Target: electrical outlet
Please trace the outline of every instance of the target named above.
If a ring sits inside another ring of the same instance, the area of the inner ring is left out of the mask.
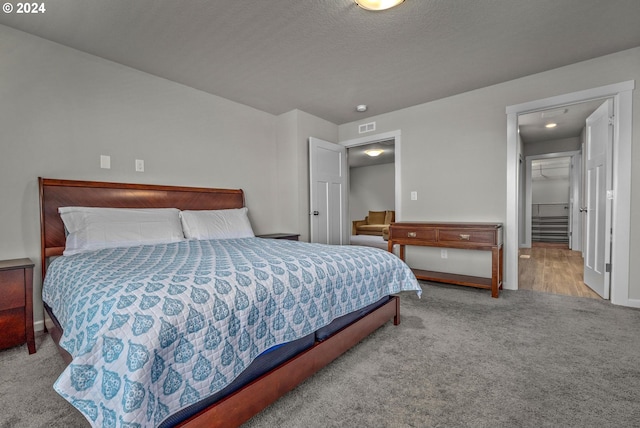
[[[411,191],[410,196],[411,200],[417,200],[417,191]]]
[[[448,258],[448,254],[447,249],[441,249],[441,257],[442,259],[446,259]]]
[[[144,172],[144,160],[136,159],[135,162],[135,171],[138,172]]]
[[[105,169],[109,169],[111,168],[110,161],[110,156],[106,155],[101,155],[100,158],[100,168]]]

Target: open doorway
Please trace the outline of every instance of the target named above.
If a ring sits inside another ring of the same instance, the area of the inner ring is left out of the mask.
[[[395,221],[395,139],[389,139],[368,144],[351,147],[347,149],[347,157],[349,169],[349,212],[351,223],[351,233],[350,244],[355,245],[373,246],[383,249],[387,249],[388,230],[389,224]]]
[[[612,220],[610,248],[612,268],[610,270],[610,299],[613,304],[640,308],[640,300],[630,297],[629,275],[630,271],[630,234],[632,123],[633,91],[636,85],[633,80],[613,84],[531,101],[506,107],[507,121],[507,167],[506,194],[507,204],[505,228],[505,288],[515,290],[519,289],[518,268],[521,209],[519,190],[521,186],[522,144],[518,132],[518,117],[528,113],[583,102],[589,100],[612,97],[616,114],[610,122],[614,130],[613,137],[613,186],[611,190]]]
[[[361,245],[369,245],[387,249],[386,235],[376,232],[372,236],[354,232],[355,222],[360,221],[367,217],[370,211],[378,211],[377,216],[384,212],[383,224],[387,221],[399,221],[401,214],[400,210],[401,180],[400,156],[401,150],[401,130],[380,133],[341,142],[340,144],[346,147],[348,151],[347,157],[350,171],[349,176],[349,185],[350,193],[348,199],[349,213],[351,222],[348,227],[351,234],[352,244]],[[384,150],[377,156],[372,156],[363,152],[373,149]]]
[[[522,191],[525,203],[523,211],[524,217],[524,232],[520,248],[532,247],[532,242],[543,242],[564,243],[571,249],[581,252],[582,229],[581,218],[573,214],[578,214],[581,198],[581,150],[575,151],[526,156],[524,186]]]
[[[584,273],[583,233],[587,233],[584,213],[588,198],[585,193],[585,182],[582,153],[593,138],[590,138],[588,120],[604,102],[603,98],[520,115],[518,119],[523,156],[526,160],[523,166],[525,180],[520,200],[524,202],[521,212],[522,229],[518,262],[519,288],[581,297],[602,298],[585,283]],[[605,264],[605,254],[601,252],[602,264]]]

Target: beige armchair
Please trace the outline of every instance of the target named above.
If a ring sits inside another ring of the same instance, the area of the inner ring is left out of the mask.
[[[395,211],[391,210],[384,211],[369,211],[369,215],[363,220],[356,220],[352,222],[352,235],[367,235],[384,236],[383,232],[387,228],[387,232],[390,224],[395,221]]]

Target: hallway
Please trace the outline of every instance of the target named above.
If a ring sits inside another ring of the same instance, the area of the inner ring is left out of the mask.
[[[566,244],[533,242],[532,248],[524,248],[519,250],[519,288],[529,290],[582,297],[601,299],[601,297],[583,283],[583,260],[580,252],[570,250]]]

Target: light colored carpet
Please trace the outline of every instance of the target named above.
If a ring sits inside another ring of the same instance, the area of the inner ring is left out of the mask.
[[[617,307],[605,301],[547,294],[533,291],[503,291],[498,299],[492,299],[486,290],[423,283],[424,293],[421,300],[408,294],[401,299],[402,323],[396,327],[388,323],[338,359],[248,422],[245,428],[282,427],[627,427],[640,427],[640,310]],[[28,356],[25,346],[0,352],[0,427],[87,427],[80,414],[53,392],[50,386],[64,366],[48,336],[38,336],[38,353]]]

